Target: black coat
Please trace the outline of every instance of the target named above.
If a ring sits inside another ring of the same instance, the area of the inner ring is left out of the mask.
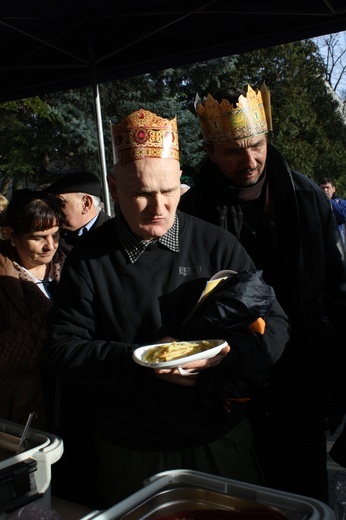
[[[60,236],[59,247],[63,250],[65,254],[68,254],[72,249],[76,243],[83,235],[78,235],[79,230],[72,234],[64,233],[64,231],[61,231]],[[104,210],[100,211],[96,220],[93,225],[90,229],[89,232],[94,230],[101,226],[105,222],[111,218]]]
[[[221,225],[236,234],[254,260],[257,268],[262,270],[265,281],[274,288],[278,300],[290,319],[292,327],[290,347],[285,353],[277,368],[283,367],[277,378],[290,380],[293,371],[310,390],[326,373],[327,367],[339,374],[333,381],[343,379],[346,359],[344,322],[346,314],[346,282],[345,257],[336,222],[331,207],[322,190],[306,176],[289,168],[284,158],[273,146],[269,145],[266,167],[266,180],[268,188],[269,202],[265,212],[258,211],[256,225],[247,226],[246,214],[251,214],[250,207],[258,203],[237,201],[236,190],[227,184],[227,180],[210,160],[206,160],[194,185],[181,199],[179,209],[215,224]],[[340,405],[345,409],[346,391],[342,389],[345,397]]]

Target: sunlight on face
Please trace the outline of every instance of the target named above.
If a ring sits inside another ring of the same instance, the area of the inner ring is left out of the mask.
[[[31,269],[38,266],[50,263],[59,245],[59,226],[55,226],[51,228],[41,231],[30,232],[16,236],[12,231],[11,236],[11,243],[14,244],[21,264],[23,266],[27,269]]]
[[[267,143],[266,136],[263,134],[258,136],[240,140],[223,143],[216,143],[206,146],[206,150],[210,158],[219,168],[222,173],[237,187],[244,188],[253,185],[257,183],[264,170],[267,154]]]
[[[69,231],[74,231],[81,228],[85,223],[83,212],[83,197],[78,193],[66,193],[62,194],[56,195],[56,199],[63,212],[65,216],[66,220],[63,227]]]
[[[115,176],[109,179],[109,185],[112,198],[120,207],[121,211],[131,230],[134,234],[143,240],[150,240],[163,236],[173,225],[176,211],[180,197],[180,181],[181,173],[179,161],[171,158],[146,158],[131,162],[123,166],[116,165]]]

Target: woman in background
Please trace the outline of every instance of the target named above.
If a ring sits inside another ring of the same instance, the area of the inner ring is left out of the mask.
[[[46,316],[51,306],[54,287],[60,278],[60,273],[65,256],[58,248],[59,242],[59,229],[63,222],[64,217],[56,201],[46,194],[24,189],[14,194],[4,214],[5,239],[0,240],[0,417],[21,424],[25,424],[30,413],[35,413],[31,426],[46,431],[49,427],[48,416],[46,412],[46,396],[43,375],[43,347],[46,336]]]

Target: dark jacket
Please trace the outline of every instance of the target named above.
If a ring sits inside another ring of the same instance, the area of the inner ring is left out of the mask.
[[[346,306],[345,256],[331,206],[322,190],[306,176],[289,168],[284,158],[273,146],[269,145],[266,167],[266,183],[263,190],[263,197],[255,202],[238,201],[236,189],[229,185],[226,178],[208,158],[205,163],[193,186],[182,198],[179,206],[181,210],[223,227],[236,234],[255,262],[257,268],[262,270],[265,281],[274,288],[277,298],[289,317],[292,325],[290,346],[283,357],[284,368],[278,377],[290,378],[291,368],[307,387],[312,382],[315,390],[317,381],[324,381],[327,369],[344,371],[346,361],[344,325]],[[267,194],[267,202],[265,206],[264,199]]]
[[[220,280],[217,286],[202,297],[198,303],[184,320],[182,327],[182,337],[189,339],[198,337],[215,338],[222,337],[231,345],[237,342],[238,337],[246,336],[249,331],[258,334],[262,347],[268,343],[269,351],[273,338],[265,332],[267,318],[275,304],[275,294],[273,288],[264,282],[260,272],[255,270],[249,270],[238,273],[221,273],[227,277]],[[254,371],[251,367],[252,363],[245,363],[242,377],[229,377],[234,361],[230,356],[224,362],[221,369],[200,374],[204,381],[201,387],[201,395],[205,404],[213,409],[221,409],[230,413],[242,413],[244,409],[252,400],[254,394],[265,384],[266,374],[268,366],[266,362],[262,369]],[[262,365],[260,358],[256,356],[255,364],[258,368]],[[258,324],[258,319],[262,321],[262,328]]]
[[[79,230],[73,233],[68,233],[61,229],[60,234],[60,239],[59,244],[61,249],[67,254],[71,251],[74,246],[84,235],[78,235]],[[93,231],[99,227],[105,222],[111,218],[105,211],[101,210],[98,215],[98,216],[93,225],[90,229],[89,232]]]

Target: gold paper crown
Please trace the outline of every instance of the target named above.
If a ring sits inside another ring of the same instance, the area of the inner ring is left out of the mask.
[[[248,85],[246,97],[240,94],[236,107],[224,98],[219,104],[210,94],[202,101],[197,94],[196,98],[195,106],[201,127],[204,140],[207,143],[219,143],[231,140],[243,139],[265,133],[269,130],[272,130],[270,102],[270,91],[263,82],[261,89],[257,92]]]
[[[114,164],[119,163],[123,165],[132,161],[144,158],[173,158],[179,161],[179,148],[177,126],[177,121],[176,116],[173,120],[164,119],[149,111],[141,109],[134,112],[128,116],[118,124],[111,124],[111,130]]]

